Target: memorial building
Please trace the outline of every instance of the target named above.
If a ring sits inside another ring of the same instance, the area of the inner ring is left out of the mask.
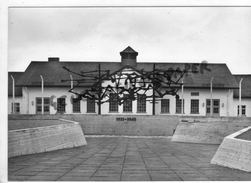
[[[120,53],[120,61],[116,62],[61,61],[58,57],[48,58],[48,61],[32,61],[24,72],[17,73],[9,71],[8,114],[74,114],[127,115],[175,115],[198,116],[238,116],[238,107],[241,102],[241,115],[247,116],[251,116],[251,95],[250,88],[251,82],[250,75],[233,75],[228,68],[226,64],[208,63],[204,62],[200,63],[154,62],[141,62],[137,60],[138,53],[130,47],[128,47]],[[125,98],[119,101],[115,92],[122,89],[135,92],[130,96],[130,92],[121,94]],[[239,88],[240,80],[244,77],[242,87],[244,92],[242,98],[239,94]],[[155,81],[161,81],[164,77],[164,85],[159,82],[151,83],[149,78]],[[172,73],[170,76],[165,73]],[[132,89],[137,87],[137,91]]]

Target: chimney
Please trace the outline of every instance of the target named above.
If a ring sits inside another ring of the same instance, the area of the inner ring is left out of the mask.
[[[137,64],[137,58],[138,52],[137,52],[134,50],[133,50],[129,45],[126,49],[121,52],[120,51],[121,58],[121,62],[122,66],[126,66],[127,65],[132,66],[136,66]]]
[[[48,60],[50,62],[59,62],[59,57],[49,57]]]

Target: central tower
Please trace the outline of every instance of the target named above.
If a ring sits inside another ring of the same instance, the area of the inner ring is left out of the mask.
[[[138,52],[137,52],[134,50],[133,50],[129,45],[126,49],[121,52],[120,51],[121,58],[121,62],[122,66],[127,66],[125,65],[133,66],[133,67],[137,65],[137,60]]]

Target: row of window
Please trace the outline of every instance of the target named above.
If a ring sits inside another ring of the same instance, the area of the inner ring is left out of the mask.
[[[137,107],[137,112],[146,112],[146,95],[144,94],[138,94]],[[109,111],[112,112],[118,112],[118,98],[116,94],[110,94]],[[132,100],[128,97],[130,97],[128,93],[124,95],[125,100],[123,106],[123,112],[132,112]],[[170,99],[161,99],[161,113],[170,113]],[[197,99],[192,99],[191,102],[191,114],[198,114],[199,112],[199,100]],[[57,101],[57,112],[65,112],[65,107],[66,105],[65,98],[58,98]],[[87,99],[87,113],[95,113],[95,101],[90,99]],[[81,112],[80,102],[81,101],[77,99],[73,99],[73,113],[77,113]],[[50,98],[44,97],[44,114],[49,113],[50,103]],[[38,114],[42,112],[42,98],[36,98],[36,111]],[[179,100],[176,100],[176,112],[177,114],[181,114],[181,109],[182,103],[181,99],[177,99]],[[184,108],[185,102],[183,98],[183,100],[183,114],[184,112]],[[216,109],[214,109],[214,112],[217,113]],[[209,104],[210,106],[210,102],[209,100]]]
[[[65,108],[66,104],[65,98],[58,98],[57,100],[57,104],[56,108],[58,113],[63,113],[65,112]],[[73,97],[73,106],[72,104],[73,113],[79,113],[81,112],[80,101],[81,100],[75,99]],[[87,113],[95,113],[95,101],[88,99],[87,100]],[[49,114],[50,112],[50,98],[44,97],[44,114]],[[38,97],[37,99],[36,97],[36,112],[37,114],[41,114],[42,110],[42,98]]]
[[[144,94],[138,94],[137,98],[137,112],[146,112],[146,95]],[[112,112],[118,112],[118,98],[117,94],[110,94],[109,111]],[[132,101],[129,94],[125,94],[124,97],[125,100],[123,106],[123,112],[132,112]],[[170,113],[170,99],[161,99],[161,113]],[[191,114],[199,114],[199,100],[197,99],[192,99],[191,102]],[[58,98],[57,101],[57,113],[61,113],[65,112],[65,98]],[[95,101],[90,99],[87,99],[87,113],[95,113]],[[76,99],[73,99],[73,113],[77,113],[81,112],[80,104],[80,100]],[[36,98],[36,110],[37,114],[41,113],[42,111],[42,98]],[[44,100],[44,114],[49,113],[50,103],[50,98],[45,97]],[[213,113],[218,115],[219,111],[219,100],[213,100]],[[176,99],[176,114],[181,114],[182,110],[181,109],[182,104],[182,100],[178,99],[177,101]],[[210,113],[210,100],[207,100],[206,105],[207,103],[207,113]],[[183,113],[184,113],[185,100],[183,98]]]
[[[137,97],[137,112],[146,112],[146,95],[144,94],[138,94]],[[109,109],[110,112],[118,112],[118,98],[116,94],[110,94],[110,98]],[[132,101],[129,97],[129,94],[125,94],[124,96],[125,100],[123,106],[123,112],[132,112]],[[170,113],[170,99],[161,99],[161,113]],[[198,114],[199,112],[199,100],[197,99],[192,99],[191,102],[191,113],[194,114]],[[179,100],[176,100],[176,112],[177,114],[181,114],[181,109],[182,103],[181,99],[177,99]],[[185,106],[184,99],[183,100],[183,114],[184,112],[184,104]]]
[[[161,113],[170,113],[170,99],[161,99]],[[197,99],[192,99],[191,102],[191,114],[199,114],[199,100]],[[177,114],[181,114],[182,110],[182,101],[181,99],[177,99],[179,100],[176,100],[176,112]],[[183,114],[184,112],[185,114],[184,110],[185,102],[183,98]]]
[[[138,94],[137,107],[137,112],[146,112],[146,95],[144,94]],[[110,94],[109,111],[112,112],[118,112],[118,99],[116,94]],[[123,112],[132,112],[132,100],[129,98],[129,94],[125,94],[125,101],[123,105]],[[170,113],[170,99],[161,99],[161,113]],[[199,114],[199,100],[197,99],[191,99],[191,103],[190,112],[192,114]],[[65,98],[58,98],[57,100],[57,104],[56,108],[58,113],[65,112],[65,107],[66,105]],[[95,113],[95,101],[90,99],[87,99],[87,113]],[[80,100],[77,99],[73,99],[73,106],[72,104],[73,113],[81,113]],[[50,114],[50,98],[44,97],[44,113]],[[37,114],[41,114],[42,110],[42,98],[38,97],[40,98],[36,98],[36,112]],[[215,99],[213,101],[213,114],[219,114],[219,100]],[[181,114],[181,109],[182,103],[181,99],[177,100],[176,101],[176,114]],[[210,100],[206,100],[206,113],[210,115],[210,111],[211,107],[210,104]],[[20,103],[15,103],[14,106],[14,113],[20,113]],[[242,104],[241,111],[241,115],[246,115],[246,106]],[[183,113],[185,113],[184,108],[185,104],[185,100],[183,98]],[[237,107],[237,114],[239,117],[239,104]],[[13,104],[12,102],[11,111],[13,114]]]
[[[138,94],[137,97],[137,112],[146,112],[146,94]],[[118,112],[118,95],[116,94],[110,94],[109,111],[112,112]],[[132,101],[129,94],[125,94],[124,96],[124,100],[125,100],[123,104],[123,112],[132,112]]]
[[[138,95],[137,106],[137,111],[140,112],[146,112],[146,95],[144,94],[140,94]],[[118,98],[116,94],[110,94],[109,111],[112,112],[118,112]],[[125,101],[123,105],[123,111],[126,112],[132,112],[132,101],[133,100],[129,99],[129,94],[126,94],[125,97]],[[65,98],[58,98],[57,101],[57,111],[58,113],[63,112],[61,113],[65,112],[65,107],[66,105]],[[95,113],[95,101],[90,99],[87,99],[87,113]],[[73,99],[73,106],[72,104],[73,109],[73,113],[77,113],[81,112],[80,102],[81,101],[77,99]],[[42,110],[42,99],[43,98],[40,97],[36,98],[36,112],[37,114],[41,114]],[[50,102],[50,98],[44,97],[44,114],[49,113]]]

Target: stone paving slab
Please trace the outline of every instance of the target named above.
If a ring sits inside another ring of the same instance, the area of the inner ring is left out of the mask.
[[[190,144],[184,143],[175,143],[170,141],[170,138],[139,138],[117,137],[86,137],[88,145],[80,147],[59,150],[50,152],[14,157],[8,159],[8,180],[11,181],[251,181],[251,173],[210,164],[210,162],[219,145]]]

